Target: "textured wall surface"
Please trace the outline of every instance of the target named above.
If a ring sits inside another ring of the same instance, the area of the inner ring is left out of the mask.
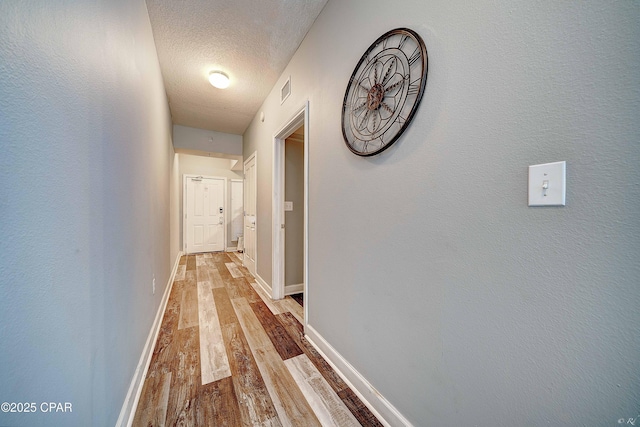
[[[0,254],[0,402],[36,402],[37,414],[0,413],[0,426],[114,426],[170,275],[173,262],[170,258],[169,183],[172,152],[170,117],[144,0],[62,1],[11,0],[0,2]],[[72,413],[42,413],[40,402],[71,402]],[[152,295],[152,279],[156,278],[156,292]]]
[[[176,259],[178,252],[182,250],[182,245],[181,241],[182,237],[182,217],[181,213],[182,205],[182,177],[180,174],[180,160],[181,154],[174,152],[172,158],[170,184],[170,246],[171,254],[170,259]]]
[[[176,149],[184,149],[233,155],[242,155],[242,136],[231,134],[200,129],[177,125],[173,125],[173,144]]]
[[[619,419],[640,414],[640,166],[640,3],[629,1],[546,2],[504,1],[459,2],[399,0],[391,7],[380,0],[330,0],[264,104],[265,122],[256,117],[244,135],[245,156],[258,150],[258,273],[269,282],[271,277],[271,172],[273,135],[308,99],[310,104],[309,323],[415,426],[616,425]],[[424,37],[429,55],[429,75],[424,99],[410,128],[393,147],[375,158],[357,158],[345,148],[340,129],[341,104],[352,69],[371,42],[388,29],[402,26],[414,29]],[[527,205],[527,165],[567,160],[567,206],[531,209]],[[291,75],[293,94],[280,106],[279,86]]]

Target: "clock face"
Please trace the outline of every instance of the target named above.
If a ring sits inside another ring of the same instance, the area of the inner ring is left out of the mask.
[[[405,130],[413,117],[423,95],[427,78],[428,61],[426,47],[420,36],[410,29],[401,28],[389,31],[377,39],[364,54],[356,66],[345,92],[342,110],[342,130],[344,139],[349,149],[354,153],[361,156],[371,156],[381,152],[393,144]]]

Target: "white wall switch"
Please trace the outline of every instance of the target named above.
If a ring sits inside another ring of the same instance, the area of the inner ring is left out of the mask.
[[[565,206],[566,186],[566,161],[556,162],[529,166],[528,197],[528,206]]]
[[[285,201],[284,204],[284,210],[287,211],[293,211],[293,202],[291,201]]]

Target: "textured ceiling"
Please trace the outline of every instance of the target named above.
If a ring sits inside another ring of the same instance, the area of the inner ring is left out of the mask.
[[[326,0],[146,0],[165,86],[169,101],[174,124],[241,135],[247,127],[325,4]],[[224,71],[231,79],[231,86],[224,90],[214,88],[207,80],[209,72],[214,69]]]

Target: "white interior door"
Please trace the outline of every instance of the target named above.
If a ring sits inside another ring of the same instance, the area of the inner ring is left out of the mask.
[[[256,187],[257,183],[256,166],[256,153],[254,153],[244,162],[244,208],[245,212],[244,219],[244,254],[243,258],[244,264],[255,277],[256,273],[256,237],[257,233],[256,228]]]
[[[217,178],[189,177],[185,176],[185,221],[186,225],[185,248],[187,253],[223,251],[225,247],[224,223],[225,179]]]

